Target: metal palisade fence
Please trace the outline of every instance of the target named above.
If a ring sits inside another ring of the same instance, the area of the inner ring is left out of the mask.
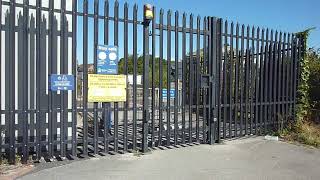
[[[120,7],[119,3],[99,0],[74,0],[70,1],[38,0],[0,0],[1,27],[0,84],[1,122],[0,155],[1,159],[8,158],[11,163],[15,163],[15,156],[21,156],[24,163],[31,157],[38,160],[42,157],[46,159],[82,156],[97,154],[119,153],[140,151],[145,152],[154,147],[196,143],[213,144],[221,140],[251,135],[262,135],[285,126],[291,121],[295,121],[296,98],[299,72],[299,64],[303,51],[303,40],[294,34],[230,23],[214,17],[195,17],[191,14],[160,10],[152,7],[153,18],[150,23],[140,15],[145,11],[136,5],[131,7],[126,3]],[[127,76],[126,101],[122,102],[94,103],[88,102],[88,74],[97,74],[97,45],[115,45],[119,51],[119,73]],[[51,79],[54,74],[71,75],[74,79],[74,89],[53,91]]]

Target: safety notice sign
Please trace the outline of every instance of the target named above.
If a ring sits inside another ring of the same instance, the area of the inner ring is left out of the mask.
[[[88,74],[88,102],[121,102],[126,101],[126,75],[112,75],[92,74]]]
[[[50,86],[52,91],[65,90],[74,90],[74,77],[73,75],[63,74],[51,74],[50,78],[51,86]]]
[[[119,62],[118,48],[117,46],[107,45],[98,45],[97,48],[97,74],[117,74],[118,72],[118,60]]]

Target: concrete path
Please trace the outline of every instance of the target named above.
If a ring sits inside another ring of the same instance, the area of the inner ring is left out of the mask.
[[[264,140],[260,137],[229,141],[219,145],[194,145],[190,147],[186,147],[152,151],[151,154],[140,156],[129,154],[100,157],[83,160],[51,168],[47,168],[43,165],[36,168],[37,171],[20,178],[23,180],[41,180],[45,179],[70,180],[102,180],[106,179],[121,180],[140,180],[144,179],[149,180],[165,180],[169,179],[176,180],[220,180],[230,180],[234,179],[241,180],[255,180],[259,179],[266,180],[274,180],[278,179],[283,180],[320,180],[320,150],[303,147],[282,142]],[[51,166],[55,163],[49,163]]]

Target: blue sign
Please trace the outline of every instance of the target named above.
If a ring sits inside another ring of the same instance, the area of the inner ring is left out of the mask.
[[[61,74],[60,75],[56,74],[51,74],[50,81],[51,79],[51,89],[52,91],[65,90],[74,90],[75,83],[74,82],[74,77],[73,75]]]
[[[119,62],[118,48],[117,46],[105,45],[98,45],[97,50],[97,74],[118,74],[118,60]]]
[[[175,89],[170,89],[170,98],[174,98],[175,96]],[[162,94],[163,98],[167,98],[167,89],[162,89]]]

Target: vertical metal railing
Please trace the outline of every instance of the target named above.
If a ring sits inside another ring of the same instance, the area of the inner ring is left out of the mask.
[[[103,111],[104,130],[104,137],[103,135],[104,141],[104,153],[109,153],[109,134],[111,125],[110,124],[109,118],[111,118],[109,115],[111,111],[110,109],[111,105],[110,103],[102,103]],[[105,0],[104,7],[104,44],[108,44],[109,42],[109,2]]]
[[[83,132],[83,155],[88,155],[88,105],[87,101],[88,93],[87,86],[88,88],[88,2],[89,1],[85,0],[83,2],[83,14],[84,12],[83,21],[83,85],[82,89],[83,93]]]
[[[74,76],[74,80],[75,78],[77,82],[77,70],[78,66],[77,57],[77,16],[77,0],[73,0],[72,3],[72,73]],[[77,154],[77,119],[78,113],[77,98],[78,88],[76,87],[74,92],[72,94],[72,140],[72,155],[75,157]]]
[[[138,8],[136,4],[135,4],[133,8],[133,140],[132,138],[133,144],[133,150],[137,150],[137,74],[137,51],[137,14]]]
[[[127,76],[128,79],[128,5],[129,4],[125,3],[124,8],[124,59],[125,63],[124,66],[124,72]],[[128,116],[129,102],[128,91],[127,89],[126,100],[126,101],[124,105],[125,109],[124,116],[124,120],[123,127],[124,125],[123,140],[123,149],[124,151],[128,151]],[[105,44],[107,44],[106,42]]]
[[[170,101],[171,93],[170,95],[171,85],[170,81],[171,77],[171,13],[172,13],[170,9],[169,11],[167,11],[167,51],[167,60],[166,58],[167,64],[167,96],[166,117],[166,145],[168,146],[170,145],[171,137],[171,99]]]

